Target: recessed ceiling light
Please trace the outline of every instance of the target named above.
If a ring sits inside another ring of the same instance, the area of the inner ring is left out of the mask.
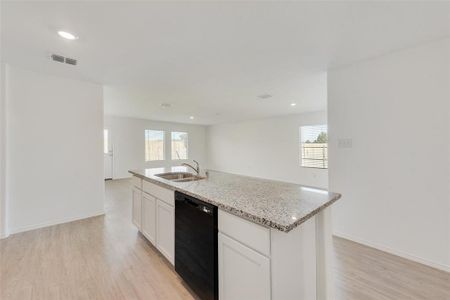
[[[71,40],[75,40],[79,38],[71,33],[64,31],[58,31],[58,35],[66,39]]]
[[[161,103],[161,107],[166,108],[170,108],[172,105],[169,103]]]
[[[194,119],[194,116],[190,116],[189,119],[192,120]]]
[[[292,107],[296,106],[296,103],[292,103],[290,104]]]

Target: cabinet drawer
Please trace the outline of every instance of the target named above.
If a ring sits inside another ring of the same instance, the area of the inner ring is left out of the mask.
[[[246,220],[240,217],[233,215],[222,210],[219,210],[218,215],[218,223],[219,231],[229,236],[245,245],[267,256],[270,256],[270,231],[269,229]]]
[[[143,181],[143,191],[163,201],[169,205],[174,206],[174,191],[161,187],[155,184],[151,183],[147,181]]]
[[[132,176],[131,181],[133,186],[138,187],[136,188],[142,189],[142,179],[136,176]]]

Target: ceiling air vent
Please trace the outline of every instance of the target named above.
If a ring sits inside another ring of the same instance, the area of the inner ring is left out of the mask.
[[[268,94],[261,94],[263,95],[258,95],[258,99],[259,98],[263,100],[268,99],[272,97],[272,95]]]
[[[65,63],[68,64],[73,65],[77,65],[77,60],[72,58],[67,58],[66,56],[65,61]]]
[[[64,57],[60,55],[52,54],[51,56],[52,60],[57,62],[64,63]]]
[[[57,62],[64,63],[71,65],[77,65],[77,61],[76,59],[70,58],[55,54],[52,54],[51,57],[52,60]]]

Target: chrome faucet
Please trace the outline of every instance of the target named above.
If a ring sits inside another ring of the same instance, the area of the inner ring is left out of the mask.
[[[187,163],[183,163],[180,165],[188,167],[194,170],[197,174],[198,175],[200,174],[200,170],[199,163],[195,160],[192,161],[196,164],[196,167],[194,167],[191,165]]]

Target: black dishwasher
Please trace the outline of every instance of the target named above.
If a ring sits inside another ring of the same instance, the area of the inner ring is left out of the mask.
[[[175,270],[198,296],[203,300],[218,300],[218,240],[217,217],[217,207],[192,197],[179,192],[175,192]]]

